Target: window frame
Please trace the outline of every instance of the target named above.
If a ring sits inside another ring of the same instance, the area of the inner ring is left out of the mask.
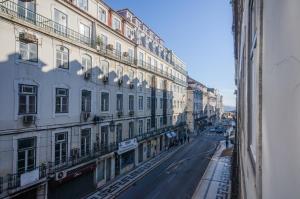
[[[110,98],[110,93],[107,91],[102,91],[100,94],[100,99],[101,97],[100,102],[100,110],[102,113],[106,113],[110,112],[110,102],[109,104]],[[103,105],[102,107],[103,98],[103,94],[108,94],[108,101],[107,102],[108,106],[107,107],[107,111],[106,109],[104,110],[102,109]]]
[[[18,115],[36,114],[37,114],[38,102],[38,87],[37,85],[25,84],[21,83],[19,84],[18,85]],[[25,102],[26,100],[25,104],[26,108],[25,106],[26,111],[25,112],[21,112],[20,109],[20,99],[21,95],[25,96],[26,97]],[[23,91],[23,86],[26,87],[32,87],[33,90],[34,88],[34,92],[33,94],[24,92],[22,93],[20,92],[21,88],[21,86]],[[30,96],[34,96],[35,101],[34,106],[35,111],[31,112],[29,111],[30,107]]]
[[[69,89],[67,88],[57,88],[59,87],[55,88],[55,114],[64,114],[69,113]],[[66,111],[63,111],[63,98],[66,98]],[[66,94],[65,95],[59,94],[58,95],[58,90],[65,90],[66,92]],[[57,102],[59,96],[60,105],[60,109],[58,112],[57,107]]]

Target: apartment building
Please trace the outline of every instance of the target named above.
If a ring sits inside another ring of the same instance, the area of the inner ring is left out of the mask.
[[[28,0],[11,0],[0,2],[0,38],[2,46],[0,56],[1,75],[0,122],[0,198],[69,198],[80,197],[147,160],[164,150],[171,138],[183,136],[186,132],[187,73],[185,63],[171,50],[166,48],[162,39],[128,9],[115,11],[102,1],[96,0]]]
[[[290,0],[283,1],[279,0],[232,0],[235,66],[236,71],[235,78],[237,89],[237,130],[239,138],[238,148],[239,178],[237,198],[266,199],[278,199],[285,198],[296,199],[300,196],[299,183],[300,175],[298,171],[300,163],[297,157],[300,149],[299,142],[299,92],[298,88],[299,82],[299,57],[300,47],[298,43],[298,36],[300,32],[298,23],[300,16],[299,9],[300,1]]]
[[[188,95],[187,104],[187,122],[188,128],[190,132],[197,132],[203,129],[208,122],[214,122],[220,120],[223,113],[223,98],[217,89],[212,88],[208,88],[203,84],[199,82],[188,76],[188,86],[187,91]]]

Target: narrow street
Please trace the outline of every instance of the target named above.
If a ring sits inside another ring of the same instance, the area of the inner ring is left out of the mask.
[[[223,139],[223,136],[213,133],[205,132],[204,135],[200,135],[191,143],[186,145],[168,159],[130,187],[117,197],[120,199],[133,198],[191,198],[209,162],[210,157],[212,156],[219,141]]]

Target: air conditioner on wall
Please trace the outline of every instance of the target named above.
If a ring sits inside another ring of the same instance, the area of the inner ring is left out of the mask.
[[[58,181],[63,179],[67,176],[67,172],[65,171],[59,171],[61,172],[57,172],[55,175],[55,180]]]
[[[29,125],[35,122],[35,116],[33,115],[24,115],[23,118],[23,124],[25,125]]]

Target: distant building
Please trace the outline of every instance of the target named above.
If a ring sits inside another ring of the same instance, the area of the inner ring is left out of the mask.
[[[206,86],[188,76],[188,86],[187,91],[188,95],[187,106],[187,121],[188,127],[191,132],[197,132],[202,129],[203,129],[206,124],[211,121],[216,121],[220,119],[223,113],[223,106],[222,97],[217,89],[211,88],[207,88]]]

